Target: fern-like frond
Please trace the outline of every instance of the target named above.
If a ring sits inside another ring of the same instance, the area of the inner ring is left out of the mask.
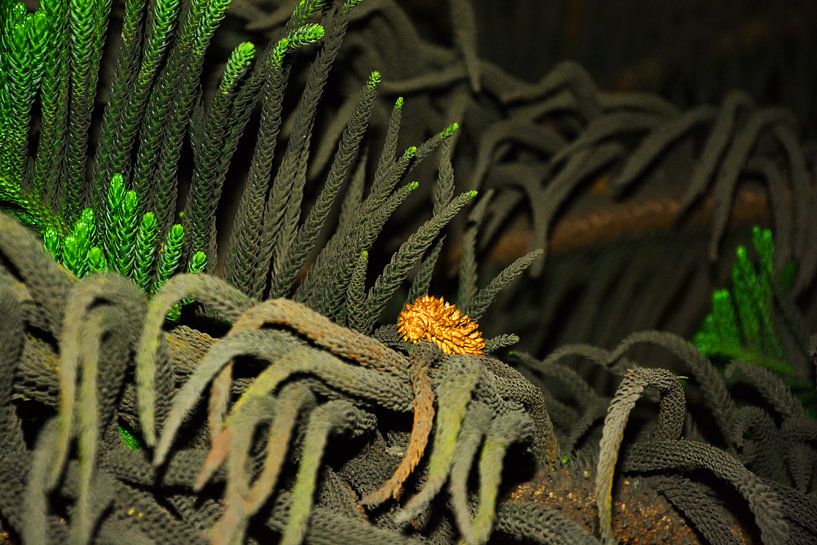
[[[344,7],[337,11],[328,21],[323,46],[311,66],[304,89],[295,114],[294,130],[277,171],[265,206],[261,232],[259,258],[255,288],[264,292],[274,257],[283,258],[283,254],[294,238],[300,216],[306,177],[306,165],[317,108],[331,68],[342,44],[349,21],[349,10]]]
[[[86,191],[86,165],[87,159],[88,131],[98,73],[98,62],[97,57],[102,51],[95,51],[95,46],[100,45],[104,37],[110,3],[103,0],[69,0],[70,64],[70,101],[69,105],[66,165],[66,189],[62,205],[63,214],[69,222],[77,218],[83,205]]]
[[[207,119],[203,133],[203,141],[198,149],[194,148],[194,167],[189,200],[185,215],[188,220],[188,228],[191,252],[203,251],[208,254],[210,262],[214,264],[216,260],[215,222],[216,210],[224,179],[217,176],[217,170],[222,151],[222,147],[229,123],[230,108],[237,86],[249,69],[255,55],[255,45],[245,41],[235,48],[228,59],[221,82],[207,114]]]
[[[180,51],[184,58],[183,74],[177,81],[175,90],[164,128],[164,133],[155,169],[150,173],[152,186],[150,207],[156,214],[160,228],[166,229],[175,215],[178,194],[177,185],[177,169],[184,137],[188,127],[192,110],[199,88],[198,82],[200,78],[205,53],[213,34],[224,17],[232,0],[213,0],[204,5],[189,51]]]
[[[265,259],[271,258],[272,249],[262,252],[258,251],[261,240],[265,214],[265,202],[271,176],[271,167],[277,143],[278,133],[280,129],[283,94],[288,77],[288,70],[282,65],[286,52],[295,46],[319,41],[325,33],[321,25],[305,25],[295,30],[290,36],[279,41],[270,54],[270,77],[265,87],[261,123],[258,140],[251,163],[247,185],[241,197],[234,224],[228,260],[227,281],[246,292],[258,297],[262,294],[266,275],[261,269]],[[249,105],[239,105],[240,95],[236,100],[236,107],[241,107],[240,114],[249,116]],[[237,136],[233,136],[232,146],[237,145]],[[254,83],[251,77],[245,89]]]
[[[732,290],[721,289],[714,292],[712,298],[712,308],[694,339],[697,347],[708,356],[729,360],[740,360],[750,362],[784,375],[791,375],[793,371],[784,354],[779,332],[774,320],[775,306],[775,292],[774,283],[781,283],[782,275],[774,272],[774,244],[770,230],[754,227],[753,232],[753,245],[759,258],[757,268],[753,263],[745,246],[739,246],[736,251],[736,258],[732,268]]]
[[[288,247],[280,246],[281,251],[274,256],[273,267],[271,273],[271,282],[270,297],[284,296],[289,293],[297,273],[303,266],[308,254],[313,248],[337,195],[346,179],[367,127],[376,96],[376,88],[380,80],[380,72],[373,72],[359,98],[352,116],[344,131],[326,180],[304,222]]]
[[[363,331],[367,333],[372,330],[375,320],[379,317],[387,302],[394,294],[411,269],[419,260],[442,230],[461,209],[473,200],[477,193],[476,191],[469,191],[455,198],[451,202],[425,223],[403,243],[375,281],[367,296],[365,326]]]
[[[44,0],[40,5],[47,15],[49,36],[44,67],[43,81],[40,93],[41,111],[41,125],[35,160],[32,186],[35,194],[39,195],[49,207],[56,208],[61,191],[61,165],[67,131],[68,96],[69,88],[68,61],[68,0]]]
[[[92,180],[94,185],[91,190],[92,206],[99,210],[103,207],[106,187],[112,172],[108,156],[112,151],[119,124],[123,122],[123,117],[132,85],[137,72],[142,41],[141,36],[145,23],[147,0],[125,0],[121,36],[121,49],[117,57],[107,103],[103,113],[100,132],[100,140],[97,146]]]
[[[0,41],[3,46],[3,57],[0,61],[0,68],[4,72],[0,89],[0,136],[4,145],[0,149],[0,175],[15,183],[25,186],[28,149],[29,128],[31,123],[31,110],[44,68],[44,63],[48,41],[48,16],[44,10],[40,10],[33,14],[27,14],[24,4],[14,2],[8,10],[8,17],[0,23]]]
[[[157,268],[156,277],[153,285],[150,292],[154,295],[178,269],[182,256],[185,237],[185,232],[182,224],[176,224],[172,226],[162,247]]]
[[[154,5],[149,20],[149,26],[139,68],[131,83],[126,103],[122,106],[121,118],[112,126],[113,136],[101,135],[101,142],[111,141],[109,150],[102,149],[97,155],[99,163],[97,178],[93,188],[99,194],[92,202],[102,202],[102,196],[108,192],[108,181],[114,173],[125,172],[135,141],[140,119],[147,103],[151,86],[160,67],[178,17],[179,7],[179,0],[158,0]],[[135,183],[136,191],[143,195],[149,194]]]
[[[346,289],[359,253],[370,248],[376,237],[388,219],[413,191],[419,187],[419,182],[411,182],[398,189],[376,210],[362,221],[350,224],[347,230],[337,231],[317,256],[305,279],[295,292],[294,299],[305,303],[311,308],[330,316],[336,316],[345,301]]]
[[[147,293],[149,292],[151,285],[156,256],[157,244],[159,237],[158,225],[156,221],[155,216],[152,212],[147,212],[142,216],[137,233],[134,260],[135,258],[134,266],[132,272],[132,278],[141,289]]]

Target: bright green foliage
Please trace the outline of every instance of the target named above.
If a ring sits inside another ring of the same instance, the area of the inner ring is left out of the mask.
[[[91,208],[85,208],[80,215],[79,221],[86,225],[88,230],[87,237],[91,246],[95,246],[97,242],[96,220],[94,210]]]
[[[92,274],[104,272],[108,269],[107,261],[101,248],[96,246],[90,248],[87,254],[87,261],[88,273]]]
[[[138,229],[135,256],[135,262],[133,272],[133,278],[136,283],[143,291],[148,292],[153,271],[156,254],[156,246],[159,237],[158,226],[155,216],[152,212],[148,212],[143,215]]]
[[[87,215],[84,214],[76,223],[70,235],[66,237],[63,242],[62,261],[66,268],[78,277],[82,277],[86,275],[88,271],[88,254],[92,245],[93,223],[93,214],[91,214],[91,224],[87,220]]]
[[[108,243],[107,254],[112,258],[111,263],[112,269],[126,276],[131,276],[135,254],[138,223],[138,214],[139,204],[137,194],[133,191],[122,192],[121,177],[118,182],[112,182],[108,201],[109,205],[108,212],[110,220],[107,231],[108,237]]]
[[[62,241],[62,263],[67,269],[76,275],[81,275],[85,266],[85,256],[81,255],[82,241],[77,241],[75,234],[70,234]]]
[[[0,143],[0,203],[13,205],[9,210],[21,220],[43,232],[50,226],[61,232],[65,232],[64,226],[39,199],[37,194],[32,192],[26,173],[29,130],[31,123],[31,110],[43,73],[49,36],[48,20],[44,10],[29,15],[23,2],[4,1],[0,7]]]
[[[188,272],[194,274],[203,273],[207,266],[207,257],[204,252],[198,251],[191,258],[188,264]]]
[[[242,42],[233,51],[227,62],[222,80],[219,86],[219,93],[225,95],[229,95],[233,93],[242,77],[245,75],[255,57],[256,49],[253,43],[247,42]]]
[[[61,254],[61,246],[62,242],[59,233],[52,227],[46,230],[43,236],[45,249],[54,260],[59,262]]]
[[[4,54],[0,58],[0,139],[3,143],[0,153],[0,174],[18,184],[22,184],[24,178],[27,153],[28,130],[30,125],[31,109],[43,70],[43,62],[48,36],[47,20],[43,12],[28,14],[23,2],[12,2],[5,6],[0,29],[0,42]]]
[[[286,39],[280,41],[277,48],[279,49],[282,47],[289,51],[293,51],[304,46],[318,42],[324,38],[325,32],[323,25],[315,23],[308,23],[297,28],[286,37]]]
[[[152,289],[151,293],[156,293],[167,280],[175,273],[179,266],[183,250],[185,234],[182,224],[174,224],[170,230],[164,243],[162,248],[155,282]]]
[[[104,224],[111,227],[110,229],[101,229],[104,242],[104,249],[108,255],[115,255],[117,248],[117,231],[112,227],[117,224],[116,215],[121,208],[124,200],[125,188],[125,183],[121,174],[115,174],[110,181],[105,209],[105,217]]]
[[[21,174],[0,177],[0,197],[19,218],[43,232],[46,249],[78,277],[107,269],[130,277],[143,289],[152,294],[175,272],[182,269],[182,255],[193,255],[186,268],[193,273],[216,263],[215,215],[229,163],[263,86],[264,108],[246,191],[242,196],[232,242],[235,249],[228,262],[228,279],[255,295],[289,293],[331,215],[337,196],[353,173],[382,75],[372,71],[316,201],[302,219],[311,133],[322,91],[357,0],[348,0],[328,17],[330,32],[311,19],[324,9],[323,0],[302,0],[297,4],[283,37],[256,60],[255,46],[241,43],[230,57],[219,90],[208,108],[195,108],[203,59],[210,39],[229,6],[229,0],[191,0],[182,12],[181,0],[125,0],[120,51],[110,88],[90,173],[87,164],[90,123],[111,2],[107,0],[43,0],[37,13],[29,15],[21,2],[4,2],[2,37],[3,94],[16,89],[17,97],[1,96],[3,131],[23,129],[18,162],[4,146],[2,174],[14,169]],[[412,164],[426,156],[457,130],[456,123],[420,145],[395,156],[403,99],[397,99],[377,174],[365,199],[363,177],[359,177],[355,216],[366,220],[342,226],[322,260],[321,271],[342,256],[342,274],[327,290],[313,281],[305,292],[332,313],[344,309],[347,284],[360,253],[370,248],[386,221],[417,184],[394,189]],[[284,65],[287,53],[325,39],[309,74],[286,151],[272,181],[271,173],[289,67]],[[176,171],[182,142],[189,131],[193,148],[194,173],[184,226],[168,226],[176,210]],[[22,179],[28,151],[28,117],[41,80],[41,131],[30,185]],[[400,271],[416,257],[416,248],[401,259]],[[132,172],[130,186],[119,172]],[[159,254],[156,249],[164,233],[167,237]],[[20,70],[6,67],[17,59]]]
[[[184,247],[184,228],[176,224],[169,232],[162,251],[160,263],[154,279],[154,270],[158,252],[159,228],[155,215],[150,211],[138,217],[139,199],[135,191],[125,191],[124,180],[121,175],[115,175],[110,183],[106,201],[107,212],[102,223],[98,221],[93,209],[86,207],[68,235],[62,238],[56,229],[48,228],[43,235],[45,248],[51,256],[77,277],[82,277],[88,274],[111,271],[130,277],[145,293],[152,294],[178,269]],[[205,252],[196,252],[192,256],[187,269],[191,273],[201,273],[207,268],[207,258]],[[98,245],[97,227],[102,227],[105,233],[102,246]],[[179,306],[167,316],[172,319],[178,316]]]
[[[68,230],[61,218],[46,207],[43,203],[20,184],[0,174],[0,209],[14,215],[22,222],[33,227],[40,232],[43,233],[50,228],[60,233],[64,233]]]
[[[443,139],[447,139],[457,132],[459,128],[459,123],[454,122],[441,132],[441,136]]]
[[[142,447],[142,443],[134,434],[130,429],[120,425],[116,428],[121,439],[125,446],[131,450],[140,450]]]
[[[292,14],[290,24],[296,27],[303,25],[305,22],[323,7],[324,0],[300,0]]]
[[[42,233],[46,250],[76,276],[110,270],[129,276],[147,292],[160,272],[166,276],[174,269],[167,261],[162,271],[156,270],[159,238],[163,230],[153,214],[143,215],[145,203],[117,172],[129,168],[135,145],[152,131],[140,135],[140,122],[149,99],[155,102],[163,92],[175,100],[196,95],[198,71],[188,76],[187,67],[192,55],[202,58],[208,42],[229,4],[229,0],[193,1],[186,22],[187,41],[173,39],[181,1],[161,0],[149,4],[146,0],[126,0],[120,51],[110,89],[91,175],[95,183],[88,184],[87,160],[90,125],[111,5],[111,0],[41,0],[39,10],[30,14],[22,2],[5,0],[0,3],[0,142],[0,202],[3,208]],[[31,110],[39,95],[41,114],[37,151],[31,169],[27,172]],[[171,42],[176,49],[173,66],[179,70],[162,81],[183,81],[185,88],[156,86],[159,70],[169,64],[164,53]],[[240,74],[230,84],[231,94],[253,59],[246,46],[239,48],[245,56]],[[158,127],[163,125],[171,104],[168,100],[162,114],[153,118]],[[183,248],[174,249],[179,259]],[[202,262],[190,263],[195,270]]]
[[[739,246],[736,252],[736,258],[732,271],[732,290],[723,289],[715,291],[712,298],[712,309],[706,317],[700,331],[694,336],[694,342],[700,351],[708,356],[729,361],[739,360],[755,364],[781,374],[792,375],[792,369],[785,359],[778,331],[773,320],[774,292],[773,282],[780,282],[780,277],[773,270],[774,246],[771,230],[754,227],[753,232],[753,245],[759,259],[756,267],[752,262],[745,247]]]

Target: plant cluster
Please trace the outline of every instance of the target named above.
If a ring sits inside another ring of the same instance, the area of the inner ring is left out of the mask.
[[[793,284],[795,266],[790,262],[779,274],[774,267],[774,245],[771,230],[755,227],[752,231],[752,243],[759,259],[756,267],[751,261],[746,248],[742,245],[737,247],[735,261],[732,267],[732,291],[725,289],[716,290],[712,296],[712,308],[705,318],[700,330],[694,337],[694,342],[699,351],[713,359],[725,362],[740,361],[757,366],[775,373],[793,389],[813,413],[815,394],[812,383],[795,370],[790,363],[793,355],[787,355],[784,346],[796,351],[801,351],[806,347],[805,339],[795,339],[795,343],[785,343],[781,333],[780,320],[785,320],[784,311],[792,312],[788,292]]]

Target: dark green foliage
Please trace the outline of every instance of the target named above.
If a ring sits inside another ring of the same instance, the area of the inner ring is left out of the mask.
[[[290,246],[281,250],[274,258],[271,280],[270,296],[283,296],[287,295],[295,279],[296,272],[303,266],[309,251],[313,248],[338,193],[349,175],[349,172],[367,127],[376,96],[376,88],[381,78],[379,72],[373,72],[359,98],[351,118],[346,126],[325,182],[303,224],[299,228]]]
[[[69,0],[70,66],[70,97],[68,117],[66,169],[66,188],[61,212],[69,222],[76,220],[82,207],[86,183],[86,156],[91,110],[95,93],[96,73],[92,73],[94,68],[93,58],[101,52],[94,47],[99,45],[97,35],[104,36],[104,30],[107,25],[107,14],[102,1],[82,0]]]
[[[292,243],[298,226],[306,179],[306,159],[308,155],[312,129],[317,109],[331,67],[340,49],[354,2],[344,2],[343,6],[330,18],[324,44],[309,71],[305,88],[295,114],[295,131],[289,141],[273,181],[264,211],[260,237],[260,261],[255,273],[252,294],[264,293],[273,258],[283,259],[283,254]],[[380,79],[378,73],[375,83]]]
[[[158,226],[154,214],[150,212],[146,212],[143,216],[140,222],[136,240],[135,253],[135,260],[133,272],[133,277],[136,283],[143,291],[148,292],[150,289],[156,255],[156,249],[159,236]]]
[[[403,97],[398,97],[394,103],[381,153],[379,157],[378,163],[374,179],[376,183],[372,187],[371,194],[384,192],[388,193],[389,189],[385,188],[381,190],[379,186],[384,183],[384,179],[393,164],[395,158],[402,117],[404,101]],[[416,153],[416,148],[412,146],[407,151],[405,155]],[[382,198],[377,196],[378,201]],[[378,188],[376,192],[374,188]]]
[[[49,0],[41,3],[41,7],[47,15],[49,37],[44,65],[42,88],[40,93],[41,109],[41,127],[34,167],[33,180],[33,189],[51,207],[56,206],[58,197],[56,190],[57,184],[48,181],[58,179],[61,174],[61,166],[60,159],[63,155],[63,149],[67,122],[68,88],[68,40],[66,39],[68,26],[68,0]]]
[[[103,135],[101,140],[104,144],[108,138],[111,143],[109,149],[102,148],[98,154],[99,174],[93,189],[100,197],[107,192],[107,181],[113,173],[124,171],[135,140],[140,118],[148,100],[150,87],[158,70],[177,18],[179,9],[179,0],[162,0],[151,6],[153,10],[149,19],[150,24],[146,31],[147,37],[138,71],[133,75],[126,102],[118,108],[121,112],[117,123],[111,127],[112,136]],[[149,187],[141,187],[136,183],[136,189],[147,195]],[[145,134],[156,134],[157,126],[154,131],[149,131]],[[97,198],[94,202],[101,202],[101,198]]]
[[[346,294],[345,311],[345,323],[352,329],[359,331],[364,331],[366,327],[366,294],[365,285],[368,260],[368,252],[364,250],[361,253],[357,264],[350,279]]]
[[[453,168],[451,158],[454,143],[453,139],[446,138],[441,147],[440,159],[437,179],[433,189],[432,202],[433,206],[432,212],[437,215],[452,199],[455,185]],[[441,235],[422,261],[418,269],[408,294],[407,301],[412,301],[423,294],[428,292],[435,267],[443,248],[446,239],[445,235]],[[452,133],[458,128],[458,124],[454,124],[445,130]]]
[[[393,192],[394,187],[419,153],[417,147],[411,146],[396,160],[387,156],[393,152],[389,138],[397,138],[390,133],[399,125],[399,112],[402,108],[402,100],[398,100],[393,112],[386,144],[368,195],[356,208],[346,207],[346,218],[353,214],[362,219],[357,223],[342,221],[335,232],[316,258],[305,279],[295,292],[294,298],[332,317],[338,317],[344,305],[346,290],[358,253],[370,247],[388,219],[417,185],[410,184]],[[457,127],[454,123],[441,133],[436,134],[421,145],[422,154],[427,155],[453,134]],[[412,264],[416,263],[444,226],[438,224],[434,229],[428,224],[425,236],[437,229],[430,239],[422,239],[422,250],[418,255],[412,254]],[[374,300],[367,301],[367,317],[364,323],[372,325],[386,301],[377,301],[378,310],[372,312],[368,304]],[[395,289],[409,271],[405,270],[398,280],[392,277],[389,289]],[[403,261],[399,266],[404,269],[409,261]],[[343,264],[341,270],[337,272],[337,263]],[[323,277],[330,280],[321,284]],[[419,244],[420,239],[415,237],[414,242]],[[383,299],[383,292],[377,298]]]
[[[488,191],[480,200],[469,213],[467,226],[462,241],[462,255],[459,261],[457,303],[462,307],[468,306],[477,293],[477,269],[476,246],[478,229],[484,218],[489,204],[493,196],[493,191]]]
[[[444,237],[440,237],[422,261],[414,278],[406,300],[412,301],[429,291],[435,267],[442,251],[444,242]]]
[[[100,206],[105,195],[104,190],[112,173],[108,167],[108,155],[112,150],[116,133],[116,124],[121,122],[121,114],[127,102],[129,89],[133,81],[139,59],[141,42],[140,38],[145,22],[146,0],[125,0],[121,38],[122,48],[117,58],[107,104],[101,122],[101,139],[99,143],[94,167],[95,185],[91,189],[93,206]]]
[[[201,10],[200,18],[196,18],[196,7],[199,2],[193,2],[181,32],[182,38],[171,53],[169,64],[163,72],[160,84],[173,93],[163,130],[157,161],[153,170],[139,171],[140,162],[137,161],[135,184],[144,186],[141,175],[151,177],[149,191],[145,192],[151,196],[150,206],[156,213],[160,228],[166,229],[175,213],[178,190],[176,172],[184,136],[187,130],[194,102],[198,92],[198,83],[206,49],[214,32],[224,16],[231,0],[216,0],[207,3]],[[196,23],[195,31],[189,45],[185,44],[184,33],[189,20]],[[179,55],[182,59],[182,66],[175,80],[171,80],[176,65],[173,61]]]
[[[231,103],[239,83],[248,70],[255,56],[255,46],[247,41],[235,47],[229,58],[216,94],[208,111],[201,141],[196,144],[197,152],[194,156],[195,164],[188,208],[185,216],[191,218],[189,226],[191,252],[204,251],[210,256],[210,262],[214,264],[216,260],[215,235],[216,231],[215,214],[223,180],[216,174],[221,157],[223,141],[227,133]]]
[[[503,290],[512,282],[522,275],[530,266],[534,261],[543,255],[543,250],[535,250],[521,257],[520,257],[494,277],[487,286],[478,291],[473,297],[468,304],[463,306],[463,312],[475,320],[479,320],[498,294]]]
[[[476,196],[477,191],[470,191],[455,198],[422,226],[403,243],[377,278],[367,295],[366,304],[366,315],[363,321],[363,332],[369,333],[388,301],[394,294],[409,272],[416,264],[442,230],[460,210]]]
[[[250,167],[248,185],[241,197],[232,235],[231,250],[228,259],[227,279],[234,285],[248,293],[260,296],[264,288],[265,274],[260,270],[264,255],[270,258],[272,254],[271,248],[260,256],[261,231],[264,220],[264,207],[271,175],[270,171],[277,143],[277,138],[280,127],[283,93],[287,80],[288,71],[282,67],[284,56],[290,49],[322,39],[324,31],[321,25],[303,25],[275,45],[270,56],[271,76],[265,87],[262,115],[257,144]],[[249,108],[245,106],[245,113],[249,115]]]
[[[333,316],[340,312],[345,297],[346,287],[351,276],[357,253],[369,249],[376,236],[387,220],[412,192],[419,187],[419,182],[411,182],[396,190],[385,203],[369,217],[363,216],[364,220],[353,224],[348,224],[348,228],[337,231],[318,255],[314,263],[307,273],[306,278],[299,287],[294,296],[296,300],[305,302],[309,306],[329,315]],[[330,275],[330,271],[335,271],[335,275]],[[338,263],[342,267],[338,271]]]

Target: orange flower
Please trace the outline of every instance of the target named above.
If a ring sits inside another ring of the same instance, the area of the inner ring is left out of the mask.
[[[485,342],[478,324],[462,313],[454,305],[447,302],[441,297],[436,297],[426,294],[416,299],[413,304],[406,304],[405,309],[400,313],[397,323],[398,332],[404,340],[415,343],[421,340],[428,340],[434,342],[445,354],[456,354],[479,355],[484,354]]]

